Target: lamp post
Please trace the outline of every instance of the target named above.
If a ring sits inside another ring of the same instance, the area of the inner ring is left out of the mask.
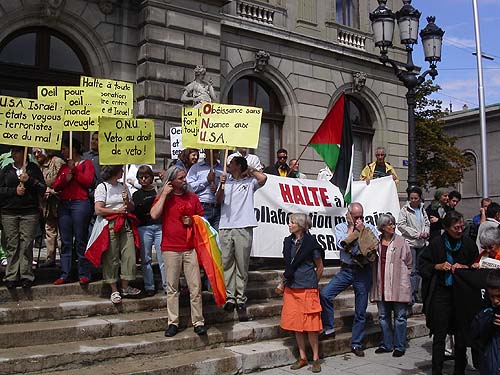
[[[375,45],[381,50],[379,59],[382,63],[391,65],[397,77],[408,90],[406,96],[408,108],[408,188],[417,185],[416,161],[416,136],[415,119],[416,89],[424,82],[427,75],[434,79],[438,74],[436,65],[441,59],[441,50],[444,31],[435,24],[435,16],[427,17],[428,24],[420,33],[424,50],[425,60],[429,62],[429,69],[420,75],[416,73],[417,68],[414,64],[412,59],[413,47],[418,41],[418,30],[421,13],[411,5],[411,0],[403,0],[403,7],[395,13],[386,6],[387,0],[378,0],[379,5],[370,15],[374,36]],[[388,57],[388,50],[392,45],[395,19],[398,23],[401,43],[406,46],[407,58],[406,64],[399,64]]]

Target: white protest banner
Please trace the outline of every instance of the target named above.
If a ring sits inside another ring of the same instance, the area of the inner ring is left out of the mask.
[[[343,197],[339,189],[329,182],[304,179],[287,178],[269,175],[266,184],[255,193],[254,202],[254,210],[258,223],[258,227],[254,229],[252,256],[259,257],[282,257],[283,238],[289,235],[288,226],[288,216],[293,213],[304,213],[311,216],[312,224],[311,232],[325,249],[328,258],[334,259],[339,257],[335,242],[335,224],[345,220],[345,211]]]
[[[367,185],[365,181],[354,181],[352,185],[352,202],[359,202],[363,205],[365,221],[375,226],[379,215],[383,213],[390,213],[397,219],[399,214],[400,208],[396,185],[391,176],[380,178],[370,180],[370,184]]]
[[[326,181],[286,178],[269,175],[266,184],[255,193],[254,211],[258,222],[258,227],[254,229],[252,256],[282,258],[283,239],[290,234],[288,230],[288,216],[292,213],[306,213],[312,218],[312,225],[311,231],[325,251],[327,259],[339,259],[339,253],[335,237],[335,225],[345,221],[346,209],[344,205],[343,197],[338,187]],[[399,211],[399,204],[396,187],[391,177],[372,180],[368,186],[364,181],[353,182],[353,200],[363,204],[365,222],[375,225],[380,214],[390,212],[397,218]]]
[[[171,127],[170,130],[170,139],[171,155],[171,159],[176,160],[177,160],[179,155],[182,151],[183,150],[182,137],[182,127],[178,126],[179,127]]]

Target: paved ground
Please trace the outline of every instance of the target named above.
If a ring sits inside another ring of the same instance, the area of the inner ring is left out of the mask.
[[[375,348],[365,350],[365,358],[359,358],[350,353],[326,358],[322,359],[322,374],[335,375],[352,375],[354,374],[359,375],[363,374],[374,375],[406,375],[431,374],[431,353],[432,341],[427,336],[409,341],[409,347],[404,356],[399,358],[394,358],[391,353],[385,354],[374,354]],[[257,373],[260,375],[270,375],[311,374],[310,365],[299,370],[291,370],[289,365],[284,367],[267,370]],[[453,361],[445,362],[445,369],[444,374],[449,375],[453,374]],[[465,374],[469,375],[480,374],[477,370],[473,370],[470,364]]]

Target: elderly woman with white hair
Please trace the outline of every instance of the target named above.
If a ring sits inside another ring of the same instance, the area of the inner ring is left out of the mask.
[[[493,268],[486,265],[482,264],[481,260],[486,259],[494,259],[500,261],[500,226],[498,227],[488,227],[480,234],[479,239],[480,244],[481,252],[474,262],[471,267],[476,269],[485,268]]]
[[[410,278],[412,267],[412,254],[409,246],[403,237],[395,233],[396,219],[390,214],[381,214],[378,220],[377,228],[381,233],[377,261],[373,265],[371,299],[377,302],[378,307],[379,323],[382,329],[383,339],[375,353],[378,354],[392,352],[393,357],[400,357],[405,354],[406,346],[407,311],[408,305],[411,301],[411,287]],[[391,316],[394,311],[394,317]]]
[[[318,340],[319,332],[323,329],[321,317],[321,306],[319,297],[318,284],[323,271],[323,265],[324,251],[315,238],[310,234],[311,220],[308,215],[301,213],[296,213],[289,216],[289,230],[291,235],[284,239],[283,252],[285,263],[285,285],[280,326],[286,330],[294,331],[299,349],[300,358],[290,368],[294,370],[299,369],[308,364],[305,347],[307,337],[311,346],[313,354],[312,372],[320,372],[321,368],[319,360]]]

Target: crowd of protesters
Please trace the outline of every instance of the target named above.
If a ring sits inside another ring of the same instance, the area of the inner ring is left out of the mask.
[[[223,307],[226,312],[246,312],[246,290],[254,227],[258,226],[254,213],[254,193],[267,182],[267,173],[283,177],[306,178],[299,170],[299,160],[291,159],[289,163],[286,149],[278,149],[276,163],[265,168],[256,156],[241,148],[232,154],[223,168],[218,150],[208,150],[200,162],[198,149],[185,149],[174,164],[160,173],[154,173],[150,165],[135,165],[125,175],[123,166],[99,165],[98,136],[96,132],[92,136],[91,149],[84,154],[80,142],[64,137],[60,151],[33,148],[27,162],[23,147],[12,146],[0,172],[2,244],[6,254],[4,283],[8,289],[31,288],[34,281],[33,242],[40,229],[45,238],[47,257],[41,267],[56,267],[56,253],[59,248],[61,273],[53,284],[59,285],[78,280],[83,287],[92,281],[94,267],[102,267],[103,282],[110,287],[112,304],[120,304],[125,297],[153,296],[156,292],[153,264],[153,246],[161,277],[161,288],[167,295],[168,324],[165,331],[167,337],[175,336],[179,329],[179,312],[180,278],[182,271],[189,290],[192,324],[197,335],[205,335],[207,331],[203,315],[202,290],[204,283],[192,237],[193,215],[203,216],[219,234],[227,298]],[[382,339],[375,353],[400,357],[405,355],[407,318],[413,304],[422,302],[428,325],[433,336],[432,374],[441,374],[446,353],[447,335],[453,334],[455,374],[464,374],[467,361],[465,352],[471,335],[482,341],[482,346],[473,350],[474,365],[484,373],[498,367],[499,337],[496,332],[500,323],[500,271],[492,271],[487,280],[487,291],[492,304],[476,316],[471,329],[462,330],[457,325],[456,296],[453,292],[454,273],[458,270],[488,268],[491,261],[500,261],[500,205],[486,198],[481,201],[480,213],[473,219],[468,235],[464,234],[464,218],[456,209],[461,199],[460,193],[439,188],[435,191],[434,199],[425,209],[421,188],[414,186],[407,190],[408,200],[396,218],[389,214],[380,214],[376,227],[364,221],[363,206],[357,201],[348,206],[345,222],[335,226],[337,245],[340,250],[340,270],[320,292],[318,284],[323,272],[324,251],[310,232],[311,222],[309,215],[296,213],[289,216],[289,236],[284,239],[283,250],[284,259],[282,328],[294,332],[300,356],[290,369],[298,369],[308,364],[305,347],[307,338],[313,353],[312,372],[320,372],[319,340],[335,337],[334,299],[352,284],[354,291],[354,314],[351,349],[356,356],[363,357],[367,305],[369,299],[377,304]],[[377,160],[364,169],[365,181],[388,175],[398,182],[397,176],[385,158],[385,149],[377,148]],[[143,277],[144,293],[135,284],[137,263],[139,258]],[[71,272],[76,262],[76,277]],[[159,174],[162,182],[154,182]]]

